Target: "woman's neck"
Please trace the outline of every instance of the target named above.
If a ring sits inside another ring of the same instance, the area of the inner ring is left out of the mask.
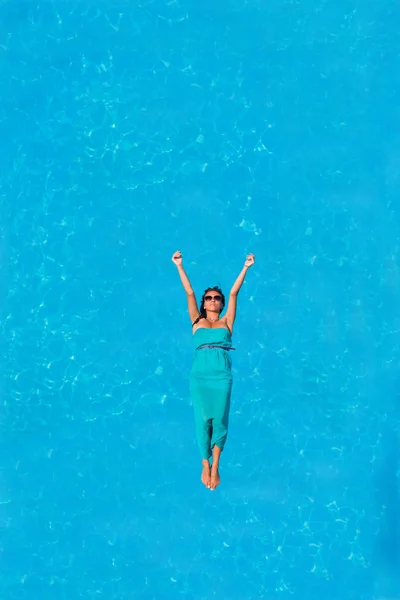
[[[216,313],[207,311],[206,318],[208,320],[211,322],[215,322],[219,320],[219,315]]]

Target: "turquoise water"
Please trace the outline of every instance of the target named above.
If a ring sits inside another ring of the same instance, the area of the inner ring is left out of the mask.
[[[217,600],[392,600],[400,597],[399,440],[399,238],[399,6],[393,1],[328,1],[108,2],[1,0],[0,5],[1,283],[2,363],[0,513],[0,599]],[[199,298],[206,286],[220,284],[227,294],[249,251],[257,256],[240,293],[234,338],[231,426],[221,465],[221,486],[212,494],[199,483],[200,466],[189,394],[189,375],[193,353],[186,299],[170,256],[180,248],[185,267]]]

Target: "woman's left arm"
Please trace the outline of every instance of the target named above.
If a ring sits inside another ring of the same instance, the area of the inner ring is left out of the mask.
[[[227,311],[226,316],[227,323],[231,330],[236,316],[236,311],[237,297],[246,275],[248,269],[254,264],[255,260],[254,254],[249,254],[247,257],[243,268],[236,280],[230,292]]]

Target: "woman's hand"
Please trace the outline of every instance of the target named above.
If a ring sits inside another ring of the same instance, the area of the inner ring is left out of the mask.
[[[173,255],[172,257],[172,261],[176,266],[180,266],[182,263],[182,256],[180,251],[176,251]]]
[[[254,264],[255,260],[254,254],[248,254],[245,263],[245,265],[243,266],[250,267]]]

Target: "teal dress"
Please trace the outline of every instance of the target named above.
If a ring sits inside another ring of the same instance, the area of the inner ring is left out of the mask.
[[[195,347],[195,354],[190,376],[190,391],[194,408],[196,435],[202,458],[209,459],[212,455],[212,450],[215,445],[223,450],[227,436],[228,428],[230,402],[232,383],[232,375],[231,370],[232,362],[229,350],[232,349],[231,334],[226,328],[198,328],[193,335]]]

